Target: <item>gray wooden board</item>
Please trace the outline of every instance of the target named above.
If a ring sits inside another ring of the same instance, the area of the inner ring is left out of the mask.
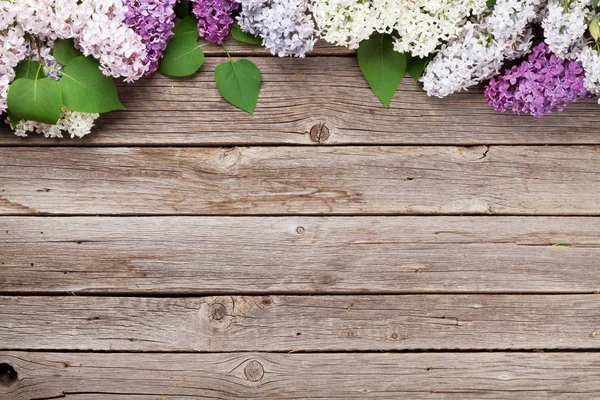
[[[1,352],[0,361],[12,365],[20,377],[10,387],[0,387],[0,398],[13,400],[63,398],[70,400],[96,400],[217,398],[222,399],[246,398],[333,399],[363,398],[412,399],[593,399],[600,389],[600,353],[461,353],[431,354],[275,354],[253,353],[197,354],[101,354]]]
[[[600,349],[600,295],[428,295],[262,296],[220,296],[187,298],[133,297],[24,297],[0,296],[0,350],[16,350],[191,351],[213,352],[236,351],[302,351],[409,350],[562,349]]]
[[[134,214],[256,215],[325,214],[441,214],[598,215],[600,205],[600,146],[555,146],[549,147],[478,146],[474,147],[314,147],[158,148],[0,148],[0,214]]]
[[[48,140],[35,134],[25,140],[14,136],[6,126],[0,128],[0,145],[187,145],[326,144],[442,144],[451,145],[502,144],[600,144],[598,104],[590,101],[569,105],[564,113],[554,113],[541,119],[497,113],[487,105],[480,87],[442,99],[428,97],[419,85],[408,76],[393,100],[390,108],[386,109],[372,92],[362,76],[355,57],[314,57],[299,59],[262,57],[251,58],[262,70],[263,83],[256,113],[252,117],[222,100],[216,88],[213,75],[216,66],[227,58],[210,57],[201,72],[190,78],[178,79],[157,76],[129,85],[120,85],[120,95],[128,111],[109,113],[103,116],[91,135],[82,140]],[[324,124],[329,134],[311,138],[310,130]]]
[[[160,293],[164,294],[249,293],[379,293],[487,292],[588,293],[600,289],[600,223],[597,217],[327,217],[34,217],[0,217],[0,292],[39,293]]]
[[[206,57],[226,57],[227,55],[223,47],[224,45],[231,56],[238,57],[246,57],[250,56],[257,57],[268,57],[275,60],[278,57],[273,57],[270,51],[259,45],[252,45],[238,41],[229,36],[223,42],[223,45],[217,45],[201,40],[201,44],[203,52]],[[307,53],[307,57],[336,56],[350,56],[355,54],[355,51],[328,43],[323,40],[319,40],[315,45],[312,51]]]

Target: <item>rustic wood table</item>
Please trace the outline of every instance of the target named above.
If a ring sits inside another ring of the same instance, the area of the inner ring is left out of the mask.
[[[591,399],[600,397],[600,238],[600,115],[597,103],[575,104],[565,112],[540,119],[497,114],[486,105],[479,89],[443,100],[428,98],[413,81],[406,80],[388,110],[381,106],[365,84],[352,53],[324,46],[304,60],[266,57],[262,50],[230,44],[233,56],[248,56],[262,68],[264,82],[256,115],[251,117],[220,100],[211,74],[225,55],[210,47],[202,74],[181,81],[158,76],[119,90],[128,111],[105,115],[92,135],[82,140],[19,139],[0,127],[0,399],[126,400],[130,399],[253,398],[564,399]]]

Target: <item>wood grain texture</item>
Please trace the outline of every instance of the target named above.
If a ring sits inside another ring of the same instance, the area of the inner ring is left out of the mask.
[[[393,100],[390,109],[386,109],[375,96],[362,76],[355,57],[312,57],[304,59],[251,58],[263,72],[263,85],[255,115],[250,116],[221,100],[213,76],[215,67],[227,58],[210,57],[199,74],[187,79],[175,79],[159,76],[130,85],[120,85],[120,95],[128,111],[105,114],[100,120],[93,133],[83,140],[49,140],[36,136],[24,139],[14,136],[7,127],[0,128],[0,145],[187,145],[328,144],[433,144],[460,145],[491,144],[599,144],[600,140],[597,130],[600,120],[596,102],[571,104],[564,113],[554,113],[541,119],[497,113],[486,104],[480,87],[442,99],[428,97],[412,79],[407,78]],[[313,127],[323,124],[328,130],[328,137],[313,142],[309,133]]]
[[[340,147],[318,148],[305,147],[203,148],[0,148],[0,214],[179,214],[226,215],[335,214],[459,214],[597,215],[600,209],[600,146],[549,147]]]
[[[223,42],[231,56],[238,57],[242,56],[247,57],[268,57],[273,59],[277,58],[272,56],[271,52],[262,46],[258,45],[252,45],[240,42],[228,36]],[[338,56],[349,56],[354,55],[356,51],[328,43],[323,40],[319,40],[315,45],[313,51],[307,53],[307,57]],[[226,57],[227,55],[222,46],[201,40],[202,49],[206,57]]]
[[[64,297],[0,297],[0,333],[2,350],[91,350],[114,351],[190,351],[213,352],[238,351],[304,351],[409,350],[562,349],[600,349],[600,336],[590,337],[600,329],[600,295],[428,295],[384,296],[362,295],[336,296],[224,296],[183,298],[95,297],[68,296]]]
[[[199,398],[230,399],[238,398],[339,399],[357,398],[402,399],[592,399],[600,389],[600,353],[485,353],[433,354],[275,354],[253,353],[205,354],[107,354],[2,352],[0,361],[13,365],[20,378],[12,387],[0,387],[0,396],[13,400],[63,398],[70,400],[180,399]]]
[[[0,292],[23,293],[160,293],[165,294],[274,293],[335,293],[536,292],[591,293],[600,288],[600,235],[598,218],[565,217],[271,217],[1,217],[0,222]]]

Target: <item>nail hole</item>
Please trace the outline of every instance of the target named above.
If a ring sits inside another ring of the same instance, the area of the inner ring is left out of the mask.
[[[9,387],[16,383],[18,379],[18,375],[14,368],[10,365],[6,363],[0,363],[0,386]]]

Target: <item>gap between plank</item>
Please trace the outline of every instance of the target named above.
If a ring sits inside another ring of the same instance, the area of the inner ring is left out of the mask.
[[[577,296],[586,295],[595,296],[600,295],[594,291],[567,291],[545,292],[531,292],[521,291],[517,292],[505,291],[431,291],[427,292],[421,291],[371,291],[367,292],[363,291],[304,292],[296,291],[230,291],[178,292],[136,292],[126,291],[104,292],[48,291],[30,291],[26,292],[12,291],[0,291],[0,297],[66,297],[71,296],[78,297],[141,298],[194,298],[224,296],[264,296],[268,295],[277,296],[314,297],[349,296],[357,297],[378,296],[413,296],[417,295],[426,296],[504,296],[508,295],[515,296]]]
[[[583,349],[579,348],[567,349],[549,349],[539,348],[517,349],[435,349],[385,350],[317,350],[279,351],[275,350],[271,351],[252,350],[244,351],[167,351],[150,350],[146,351],[126,350],[70,350],[54,349],[36,350],[13,348],[4,349],[0,347],[0,352],[7,352],[14,351],[32,353],[72,353],[93,354],[97,353],[102,354],[179,354],[183,355],[212,354],[370,354],[374,353],[379,354],[414,354],[435,353],[440,354],[457,353],[466,354],[489,353],[519,353],[523,354],[540,353],[600,353],[600,349]]]
[[[513,143],[491,142],[471,144],[459,143],[433,143],[429,144],[419,143],[371,143],[367,142],[337,143],[328,144],[324,143],[237,143],[193,144],[184,144],[178,143],[170,144],[169,142],[159,143],[137,144],[115,143],[93,144],[78,144],[75,142],[60,142],[48,139],[49,143],[45,144],[38,143],[31,145],[18,143],[12,144],[0,144],[0,148],[22,148],[27,149],[62,148],[153,148],[186,149],[192,148],[197,149],[212,149],[216,148],[223,149],[246,148],[273,148],[282,147],[315,148],[319,147],[330,148],[379,147],[408,147],[463,147],[467,148],[480,146],[495,147],[499,146],[504,147],[600,147],[600,143],[564,143],[560,144],[554,143],[527,143],[521,144]]]

